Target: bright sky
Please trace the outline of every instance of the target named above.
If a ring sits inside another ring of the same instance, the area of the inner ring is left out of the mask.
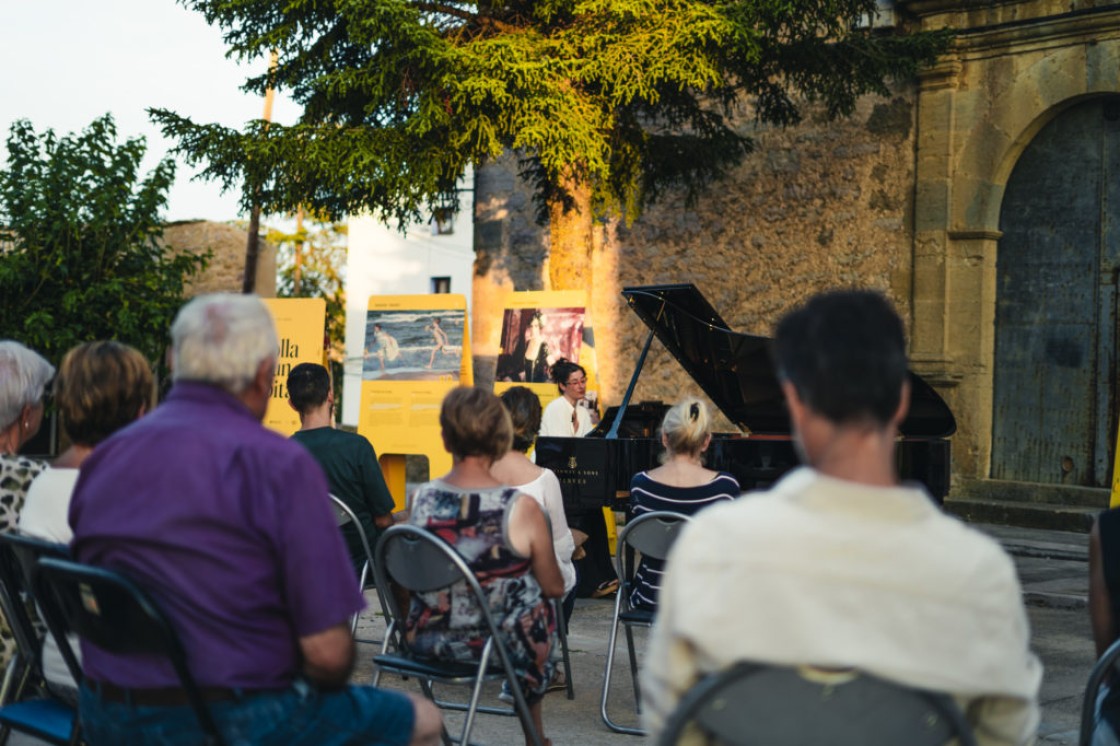
[[[148,146],[145,173],[173,147],[148,120],[146,107],[166,108],[193,118],[197,122],[217,122],[236,127],[263,114],[263,99],[239,91],[244,79],[265,69],[266,59],[242,66],[227,58],[219,29],[207,25],[202,15],[169,0],[6,0],[0,52],[0,162],[6,162],[6,142],[11,122],[28,118],[39,132],[49,128],[60,134],[78,131],[108,111],[115,117],[119,138],[145,136]],[[221,193],[217,183],[190,180],[195,173],[180,162],[165,217],[170,221],[198,218],[222,221],[238,218],[238,193]],[[277,97],[272,120],[290,124],[299,114],[294,103]]]

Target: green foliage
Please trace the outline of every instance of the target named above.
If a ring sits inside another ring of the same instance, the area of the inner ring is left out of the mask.
[[[347,228],[346,224],[313,221],[289,233],[277,228],[266,228],[265,239],[277,246],[277,296],[285,298],[323,298],[326,302],[327,331],[330,344],[329,356],[332,362],[342,363],[344,355],[345,321],[345,300],[344,281],[347,256]]]
[[[887,92],[888,79],[911,76],[947,46],[948,34],[894,35],[857,28],[854,19],[875,12],[875,0],[443,0],[325,0],[278,3],[273,0],[182,0],[222,28],[232,56],[252,60],[278,50],[278,68],[248,81],[245,89],[262,93],[270,82],[305,106],[301,120],[290,127],[253,122],[240,132],[157,109],[151,114],[187,158],[227,188],[243,187],[245,205],[255,194],[265,212],[283,212],[303,203],[332,217],[367,209],[384,220],[410,221],[452,199],[455,183],[466,168],[513,147],[526,154],[526,172],[542,204],[571,201],[564,185],[587,184],[597,212],[619,211],[631,218],[667,189],[684,189],[690,197],[738,163],[754,146],[741,132],[744,119],[785,125],[799,121],[805,101],[821,102],[831,117],[850,113],[859,95]]]
[[[114,121],[107,114],[79,133],[58,137],[51,129],[39,135],[27,120],[13,123],[7,141],[7,167],[0,171],[0,338],[18,339],[57,363],[70,346],[93,339],[116,339],[136,346],[155,364],[161,364],[171,322],[182,301],[184,281],[205,266],[206,257],[166,254],[156,243],[163,230],[160,215],[174,177],[174,162],[166,158],[142,179],[138,170],[147,146],[140,137],[118,144]]]

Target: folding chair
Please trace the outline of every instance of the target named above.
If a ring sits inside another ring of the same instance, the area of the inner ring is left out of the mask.
[[[356,529],[366,557],[359,578],[359,587],[364,590],[369,581],[374,581],[375,588],[383,616],[386,606],[380,586],[376,584],[373,577],[374,555],[366,533],[355,512],[342,500],[333,494],[329,494],[335,512],[337,523],[340,528],[352,523]],[[351,617],[351,634],[356,633],[360,612]],[[359,640],[359,642],[367,642],[380,645],[382,641],[376,640]]]
[[[424,695],[446,709],[465,710],[466,717],[459,743],[467,745],[477,712],[518,716],[525,731],[537,746],[542,746],[542,740],[532,721],[528,706],[516,677],[506,646],[490,610],[486,596],[470,568],[457,551],[435,535],[416,526],[398,525],[387,530],[379,539],[374,568],[378,586],[388,588],[391,580],[410,592],[433,592],[464,582],[481,610],[490,634],[477,663],[445,662],[419,656],[409,646],[403,627],[408,609],[400,609],[393,593],[384,594],[390,610],[390,621],[383,648],[395,642],[397,652],[393,654],[381,653],[373,658],[377,667],[372,684],[377,685],[382,671],[417,678]],[[505,679],[515,700],[513,710],[478,706],[484,681]],[[448,684],[472,686],[469,703],[465,705],[443,703],[436,700],[431,685],[433,681]],[[452,742],[445,729],[442,737],[446,745]]]
[[[665,560],[682,527],[691,519],[687,516],[667,511],[659,511],[644,514],[630,521],[619,534],[616,549],[616,570],[621,583],[616,595],[614,611],[609,638],[601,698],[601,718],[612,731],[633,735],[646,735],[642,728],[624,726],[612,720],[608,711],[608,700],[618,630],[620,623],[625,629],[636,711],[640,714],[641,706],[637,662],[632,629],[636,627],[651,627],[654,619],[654,611],[631,608],[629,598],[633,586],[634,552],[653,559]]]
[[[1083,698],[1079,740],[1079,746],[1089,746],[1096,724],[1096,704],[1101,687],[1106,681],[1110,674],[1116,673],[1117,664],[1120,663],[1120,639],[1110,645],[1097,661],[1090,673]]]
[[[851,670],[774,667],[741,662],[724,671],[705,677],[686,693],[667,723],[658,742],[659,746],[677,745],[689,724],[713,742],[730,746],[800,746],[804,744],[827,744],[834,746],[942,746],[954,738],[960,746],[976,746],[971,728],[950,696],[900,685]]]
[[[170,661],[204,734],[206,745],[221,746],[224,741],[191,672],[179,637],[167,617],[147,593],[121,574],[101,568],[53,558],[42,558],[33,573],[36,596],[51,632],[55,636],[76,679],[80,681],[81,671],[66,639],[66,632],[72,631],[102,649],[118,655],[141,654],[163,656]]]
[[[6,743],[11,731],[15,730],[55,744],[78,744],[81,738],[76,708],[48,695],[21,699],[30,684],[36,690],[47,691],[41,663],[41,640],[28,610],[30,572],[40,556],[66,556],[67,548],[62,545],[42,541],[13,533],[0,533],[0,608],[8,621],[17,645],[16,659],[6,674],[5,688],[13,701],[0,706],[0,744]]]

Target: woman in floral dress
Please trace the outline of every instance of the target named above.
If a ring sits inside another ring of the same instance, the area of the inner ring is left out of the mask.
[[[564,585],[544,515],[536,501],[498,482],[490,474],[490,465],[508,450],[513,436],[509,416],[497,397],[482,389],[461,387],[449,392],[441,407],[440,422],[445,447],[454,458],[451,472],[419,488],[413,498],[409,523],[430,530],[459,551],[477,577],[502,634],[538,732],[543,735],[541,700],[554,669],[549,654],[557,625],[549,599],[563,595]],[[464,583],[443,591],[413,595],[406,627],[409,641],[416,651],[444,661],[471,662],[479,660],[488,632],[484,619]]]

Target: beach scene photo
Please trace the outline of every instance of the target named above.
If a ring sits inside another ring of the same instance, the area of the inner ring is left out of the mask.
[[[462,347],[465,313],[462,309],[418,310],[395,310],[389,311],[368,311],[363,354],[363,380],[460,380],[463,348]]]

